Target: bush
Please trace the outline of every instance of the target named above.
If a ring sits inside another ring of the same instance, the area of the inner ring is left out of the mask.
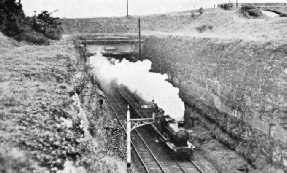
[[[280,14],[280,17],[287,17],[287,14]]]
[[[61,36],[61,31],[60,33],[61,28],[59,27],[61,24],[58,19],[51,16],[51,15],[52,14],[47,11],[41,11],[43,12],[36,17],[38,18],[33,18],[33,27],[36,31],[41,33],[48,37],[48,38],[56,40],[59,40]]]
[[[199,13],[202,14],[203,14],[204,11],[202,7],[199,9]]]
[[[60,31],[56,31],[52,30],[53,31],[49,30],[51,31],[46,31],[45,36],[47,36],[49,38],[53,40],[60,40],[61,36],[61,32]]]
[[[51,17],[51,13],[44,11],[36,17],[37,16],[31,17],[26,17],[23,11],[21,1],[17,2],[15,0],[0,0],[0,30],[6,35],[15,39],[19,41],[27,41],[35,44],[44,45],[50,44],[48,38],[58,40],[61,38],[61,29],[59,26],[62,24],[58,20],[58,18]]]
[[[43,34],[35,32],[24,32],[26,33],[22,33],[20,36],[20,41],[26,41],[34,44],[41,45],[48,45],[50,44],[49,39],[44,36]]]
[[[5,25],[6,19],[6,15],[4,13],[3,9],[0,9],[0,30],[2,30],[4,25]]]
[[[202,33],[208,30],[209,29],[212,33],[213,27],[214,26],[208,25],[203,25],[196,28],[196,30],[200,32],[201,33]]]
[[[241,9],[242,11],[246,11],[254,9],[256,9],[256,7],[254,6],[248,5],[250,6],[242,6]]]
[[[259,18],[263,16],[263,14],[260,10],[253,6],[242,6],[240,9],[240,11],[243,15],[244,17],[251,18]]]
[[[17,40],[17,37],[20,33],[20,29],[18,24],[13,22],[8,22],[10,23],[7,23],[4,27],[2,31],[3,33],[4,34],[10,37],[16,38]]]
[[[232,3],[227,3],[223,4],[220,4],[219,7],[225,10],[230,10],[234,9],[234,4]]]

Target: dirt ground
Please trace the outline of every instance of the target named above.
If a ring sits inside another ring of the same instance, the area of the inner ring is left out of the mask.
[[[282,43],[286,42],[287,36],[287,30],[285,29],[287,26],[287,18],[281,17],[273,17],[265,16],[259,19],[248,19],[242,16],[238,10],[231,11],[227,11],[220,9],[213,9],[213,10],[205,12],[201,15],[197,17],[188,24],[181,28],[168,33],[166,32],[149,31],[147,30],[143,31],[143,35],[173,35],[206,38],[233,39],[250,40],[262,42],[276,41]],[[204,25],[209,25],[213,27],[213,29],[200,33],[195,28]]]

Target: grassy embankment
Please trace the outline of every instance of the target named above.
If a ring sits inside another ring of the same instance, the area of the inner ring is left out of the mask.
[[[89,78],[89,74],[85,65],[80,63],[74,47],[69,39],[60,41],[50,46],[34,46],[21,44],[4,36],[1,33],[0,79],[0,172],[32,172],[32,170],[39,172],[47,172],[47,170],[61,170],[66,161],[73,161],[79,170],[84,168],[89,172],[95,172],[102,170],[117,172],[121,166],[120,158],[123,157],[123,145],[120,146],[120,150],[116,150],[110,153],[107,152],[116,145],[115,141],[110,141],[108,136],[110,133],[104,129],[110,119],[105,110],[100,108],[97,101],[98,95],[96,86],[91,85]],[[86,85],[90,86],[89,91],[91,100],[84,102],[83,91]],[[85,131],[81,124],[85,117],[88,121],[88,131]],[[78,93],[82,104],[76,102]],[[111,159],[113,162],[106,162]],[[118,129],[113,124],[113,128]],[[122,139],[118,139],[117,143]]]

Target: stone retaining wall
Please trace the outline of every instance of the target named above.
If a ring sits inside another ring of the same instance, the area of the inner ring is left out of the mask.
[[[220,130],[227,133],[236,142],[222,141],[248,159],[255,167],[261,168],[265,164],[270,163],[287,168],[287,116],[286,101],[285,97],[287,93],[287,45],[281,45],[269,42],[265,43],[246,42],[239,40],[234,41],[203,38],[190,38],[175,36],[170,36],[166,38],[160,38],[151,36],[146,39],[144,50],[144,55],[153,62],[153,67],[154,71],[169,74],[169,78],[173,84],[180,88],[181,96],[187,103],[201,110],[204,117],[215,123]]]
[[[75,19],[61,19],[64,34],[85,33],[138,33],[138,17],[116,17],[112,18],[102,17],[97,18]],[[174,15],[169,14],[165,15],[146,16],[141,16],[141,28],[143,32],[143,30],[156,31],[161,31],[168,32],[173,31],[189,23],[192,19],[190,14]]]

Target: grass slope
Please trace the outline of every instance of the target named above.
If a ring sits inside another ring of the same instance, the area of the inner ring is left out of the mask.
[[[106,133],[104,127],[108,118],[109,118],[104,109],[99,109],[95,95],[96,88],[93,86],[91,92],[91,97],[93,100],[79,106],[82,98],[80,94],[80,101],[70,95],[80,91],[87,81],[87,74],[83,71],[84,65],[78,63],[76,51],[70,39],[60,41],[48,46],[37,46],[20,44],[6,37],[1,34],[0,45],[5,45],[1,47],[0,62],[0,172],[15,172],[20,173],[33,172],[47,172],[47,170],[62,170],[66,164],[68,160],[73,161],[80,171],[95,172],[102,170],[117,172],[121,163],[120,158],[113,156],[117,154],[107,155],[108,150],[112,143]],[[90,126],[88,131],[93,131],[92,138],[88,133],[82,134],[80,120],[85,119],[89,121],[85,123]],[[114,160],[114,162],[107,162],[107,159]],[[69,128],[69,122],[73,124]],[[119,144],[120,140],[115,142]]]
[[[64,45],[56,45],[48,47],[44,47],[23,45],[21,46],[16,42],[0,34],[1,40],[0,45],[2,45],[0,59],[0,115],[0,135],[2,158],[0,172],[11,169],[17,172],[26,172],[28,168],[31,169],[35,167],[24,160],[16,167],[24,167],[16,171],[13,165],[20,162],[13,162],[18,159],[13,153],[9,152],[20,146],[22,142],[38,143],[37,138],[42,135],[46,128],[49,128],[49,120],[51,115],[49,109],[60,107],[71,100],[67,92],[70,77],[67,66],[67,60],[75,56],[67,52],[72,52],[73,47],[68,47]],[[20,158],[26,158],[25,154]],[[8,169],[9,165],[13,167]]]
[[[257,40],[259,39],[270,40],[287,39],[287,30],[283,28],[287,28],[287,18],[275,18],[265,17],[258,19],[248,19],[244,17],[238,10],[232,11],[227,11],[220,9],[215,9],[210,11],[205,12],[200,16],[196,19],[190,22],[189,24],[178,30],[175,32],[177,33],[194,36],[203,37],[228,38],[233,38],[250,39]],[[208,25],[213,26],[213,30],[208,32],[199,34],[196,28],[204,25]]]

